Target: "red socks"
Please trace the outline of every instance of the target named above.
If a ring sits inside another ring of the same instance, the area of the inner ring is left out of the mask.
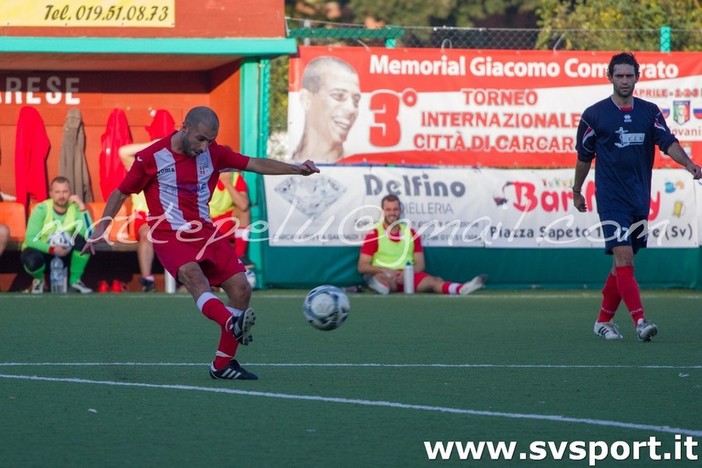
[[[229,326],[221,329],[221,330],[219,343],[213,364],[216,370],[219,370],[228,365],[228,364],[235,355],[238,348],[239,342],[234,337]]]
[[[616,267],[617,276],[613,276],[611,272],[608,276],[602,291],[603,299],[597,322],[609,322],[613,318],[622,299],[628,309],[635,324],[644,316],[639,287],[634,275],[634,266],[624,266],[622,267]]]
[[[610,271],[602,291],[603,298],[599,315],[597,321],[600,322],[608,322],[612,320],[621,301],[621,297],[618,290],[617,283],[617,277],[613,275]]]
[[[239,344],[232,334],[231,329],[232,311],[226,307],[224,303],[212,293],[205,293],[198,298],[197,302],[197,306],[206,317],[214,321],[220,325],[221,330],[219,343],[215,359],[213,364],[215,369],[219,370],[225,367],[235,355]]]
[[[623,266],[616,268],[617,275],[616,278],[617,288],[620,295],[627,307],[635,324],[637,324],[640,319],[644,317],[643,308],[638,284],[634,276],[634,266]]]
[[[227,322],[231,317],[231,313],[221,301],[217,297],[210,293],[205,293],[198,300],[198,307],[207,318],[214,321],[224,328]],[[209,294],[210,297],[205,298],[202,305],[200,303],[203,298]]]
[[[459,293],[459,290],[462,285],[462,283],[458,283],[446,281],[444,282],[443,282],[441,286],[441,290],[442,294],[455,295]]]

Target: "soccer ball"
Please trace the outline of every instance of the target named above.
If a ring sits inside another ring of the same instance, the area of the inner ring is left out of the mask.
[[[54,231],[49,237],[49,245],[52,247],[63,247],[69,249],[73,247],[71,236],[67,232],[63,231]]]
[[[303,314],[306,320],[315,328],[319,330],[326,331],[334,330],[342,325],[347,318],[349,313],[350,307],[349,299],[345,292],[335,286],[327,285],[322,285],[311,290],[306,297],[303,306]]]

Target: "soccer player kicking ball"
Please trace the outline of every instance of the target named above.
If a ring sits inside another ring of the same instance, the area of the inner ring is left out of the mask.
[[[587,108],[583,114],[577,133],[576,151],[578,156],[572,190],[574,206],[579,212],[585,212],[587,208],[582,191],[583,184],[589,172],[592,160],[597,157],[595,184],[595,198],[605,240],[605,253],[613,256],[613,265],[602,290],[603,298],[599,315],[594,326],[594,333],[607,340],[623,338],[612,319],[622,299],[634,322],[638,339],[649,342],[658,332],[657,326],[645,318],[638,284],[634,274],[634,257],[638,250],[646,247],[648,229],[647,222],[650,206],[651,184],[656,145],[699,180],[702,175],[700,167],[691,160],[669,129],[661,112],[655,104],[633,96],[634,89],[640,75],[639,64],[632,53],[620,53],[612,57],[608,67],[608,78],[613,86],[613,95]]]
[[[239,344],[246,345],[252,341],[251,328],[255,322],[255,312],[249,307],[251,288],[245,276],[245,268],[232,249],[227,236],[218,233],[209,216],[208,204],[221,172],[240,170],[272,175],[295,174],[306,176],[320,172],[310,159],[298,165],[262,158],[249,158],[215,142],[219,128],[219,120],[214,111],[207,107],[195,107],[188,112],[181,129],[137,152],[134,162],[124,179],[108,198],[101,218],[82,251],[94,253],[94,244],[105,240],[107,228],[129,194],[144,192],[149,211],[148,221],[156,255],[165,269],[182,283],[192,295],[200,311],[208,318],[218,323],[221,328],[219,344],[209,374],[214,379],[257,380],[257,376],[243,368],[234,357]],[[228,296],[227,306],[211,292],[211,286],[220,286]]]

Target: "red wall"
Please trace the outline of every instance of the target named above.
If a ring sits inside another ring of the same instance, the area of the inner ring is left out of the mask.
[[[44,121],[51,146],[47,161],[48,181],[57,175],[64,123],[69,108],[79,108],[82,114],[86,136],[86,154],[95,201],[103,201],[99,189],[99,156],[101,149],[101,136],[105,131],[107,120],[113,108],[124,109],[134,142],[148,141],[149,137],[144,127],[152,122],[152,110],[165,109],[171,113],[179,127],[187,110],[198,105],[209,105],[219,114],[221,125],[218,141],[236,149],[240,148],[239,135],[239,85],[238,64],[231,64],[210,72],[162,72],[158,73],[140,72],[55,72],[0,72],[0,191],[15,195],[14,157],[16,124],[20,108],[26,104],[36,108]],[[23,92],[7,92],[5,84],[9,80],[13,83],[19,80],[23,83]],[[39,91],[27,93],[28,82],[34,83],[31,88]],[[61,83],[51,88],[46,83]],[[28,104],[27,99],[32,99],[36,103]],[[67,93],[67,88],[78,91]],[[60,94],[52,90],[61,89]]]

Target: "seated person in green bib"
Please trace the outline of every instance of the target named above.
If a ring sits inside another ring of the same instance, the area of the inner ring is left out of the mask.
[[[92,289],[88,288],[81,279],[90,257],[80,254],[91,229],[92,221],[84,203],[79,196],[71,193],[70,181],[64,177],[57,177],[52,180],[48,199],[36,205],[28,218],[25,241],[23,242],[20,260],[24,268],[33,278],[31,291],[34,295],[44,293],[45,274],[53,257],[58,257],[69,270],[68,283],[68,292],[91,293]]]
[[[381,208],[383,212],[383,220],[367,234],[362,245],[358,263],[358,269],[369,287],[380,294],[386,295],[392,292],[404,292],[404,267],[408,262],[414,266],[414,290],[418,292],[458,295],[468,295],[484,286],[487,276],[481,274],[464,283],[446,281],[440,277],[432,276],[425,272],[425,258],[420,238],[413,229],[400,220],[401,206],[399,198],[391,194],[384,197],[381,202]]]

